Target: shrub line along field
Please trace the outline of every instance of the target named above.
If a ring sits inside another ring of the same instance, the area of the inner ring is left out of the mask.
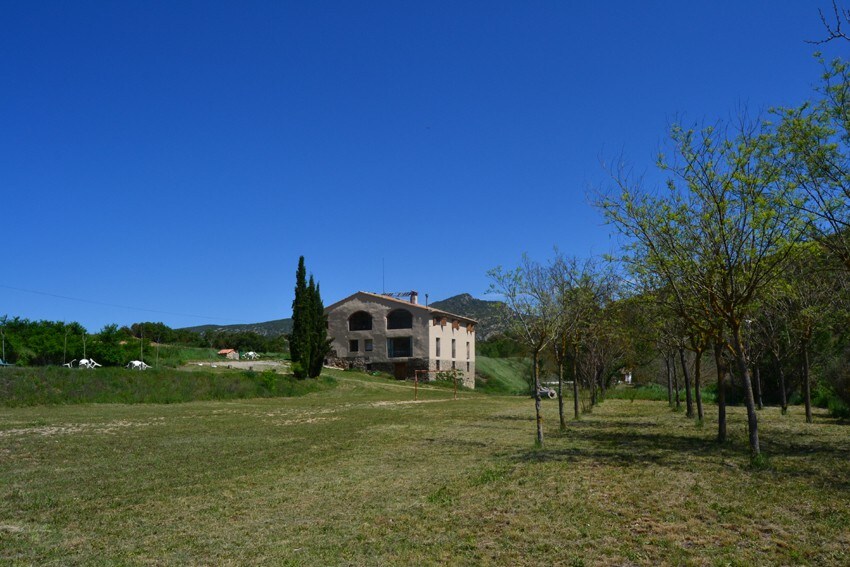
[[[455,402],[449,388],[426,386],[415,403],[411,385],[349,372],[331,372],[337,387],[293,398],[262,398],[170,404],[85,404],[4,408],[0,414],[0,562],[15,565],[122,564],[182,564],[385,565],[392,564],[541,565],[845,565],[850,563],[850,471],[848,426],[817,411],[814,424],[806,425],[797,406],[785,417],[774,407],[760,412],[763,446],[769,457],[766,468],[749,467],[744,408],[730,407],[730,442],[719,446],[714,440],[712,406],[702,428],[655,400],[608,400],[560,433],[555,402],[545,403],[546,447],[534,450],[533,408],[528,398],[462,392]]]

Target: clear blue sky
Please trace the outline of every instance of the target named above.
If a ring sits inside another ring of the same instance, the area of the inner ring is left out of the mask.
[[[106,324],[153,320],[176,327],[208,323],[256,322],[290,316],[297,256],[304,255],[328,305],[357,290],[381,291],[383,258],[386,291],[417,290],[432,301],[465,292],[481,297],[488,287],[486,271],[497,265],[513,266],[524,252],[545,260],[554,247],[579,256],[608,252],[616,242],[585,196],[606,181],[599,160],[623,153],[640,169],[650,169],[668,124],[678,116],[697,121],[728,117],[742,103],[756,110],[803,100],[821,73],[805,40],[823,36],[816,7],[830,8],[827,1],[422,2],[4,2],[0,24],[0,315],[80,322],[93,333]]]

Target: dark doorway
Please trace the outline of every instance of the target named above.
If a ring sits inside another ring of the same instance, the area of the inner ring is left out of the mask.
[[[398,362],[394,364],[394,375],[396,379],[402,380],[407,379],[407,368],[408,366],[406,362]]]

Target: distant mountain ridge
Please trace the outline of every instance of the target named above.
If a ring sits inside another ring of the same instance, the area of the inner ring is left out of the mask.
[[[476,299],[467,292],[444,300],[429,303],[429,307],[470,318],[478,321],[476,333],[478,340],[485,340],[503,332],[505,328],[500,316],[501,302]],[[292,318],[286,318],[266,322],[246,324],[218,325],[210,324],[183,328],[183,330],[199,333],[210,331],[221,332],[254,332],[263,336],[271,338],[290,333],[292,329]]]
[[[273,338],[283,334],[287,334],[291,332],[292,328],[292,318],[281,319],[258,323],[245,324],[217,325],[210,324],[184,328],[179,330],[185,330],[198,333],[203,333],[208,331],[237,333],[238,332],[254,332],[265,337]]]

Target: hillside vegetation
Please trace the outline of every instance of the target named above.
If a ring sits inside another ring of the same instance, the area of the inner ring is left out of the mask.
[[[547,449],[532,450],[534,422],[528,399],[463,392],[455,402],[450,389],[420,388],[420,402],[414,404],[412,385],[347,372],[338,374],[338,388],[296,398],[265,398],[166,405],[80,405],[10,408],[0,415],[0,563],[20,565],[70,564],[347,565],[847,565],[850,559],[849,427],[816,411],[814,424],[803,423],[800,407],[784,417],[773,407],[760,413],[767,468],[749,468],[743,409],[729,408],[731,443],[717,444],[711,428],[699,428],[660,402],[607,400],[561,435],[554,402],[543,403]]]
[[[530,360],[523,358],[493,358],[482,356],[476,356],[476,389],[486,393],[503,394],[528,394],[530,390],[528,378],[530,374]]]
[[[281,335],[287,334],[292,331],[292,318],[282,319],[256,323],[224,325],[217,325],[209,324],[184,328],[178,330],[202,334],[207,332],[222,333],[251,332],[266,337],[277,337]]]
[[[121,368],[75,369],[56,367],[36,367],[32,368],[3,368],[0,372],[0,406],[27,406],[53,404],[110,403],[153,403],[164,404],[205,400],[219,400],[264,397],[281,397],[303,395],[334,386],[334,378],[326,376],[319,380],[304,381],[269,370],[258,372],[207,368],[188,371],[169,369],[150,369],[143,372]]]

